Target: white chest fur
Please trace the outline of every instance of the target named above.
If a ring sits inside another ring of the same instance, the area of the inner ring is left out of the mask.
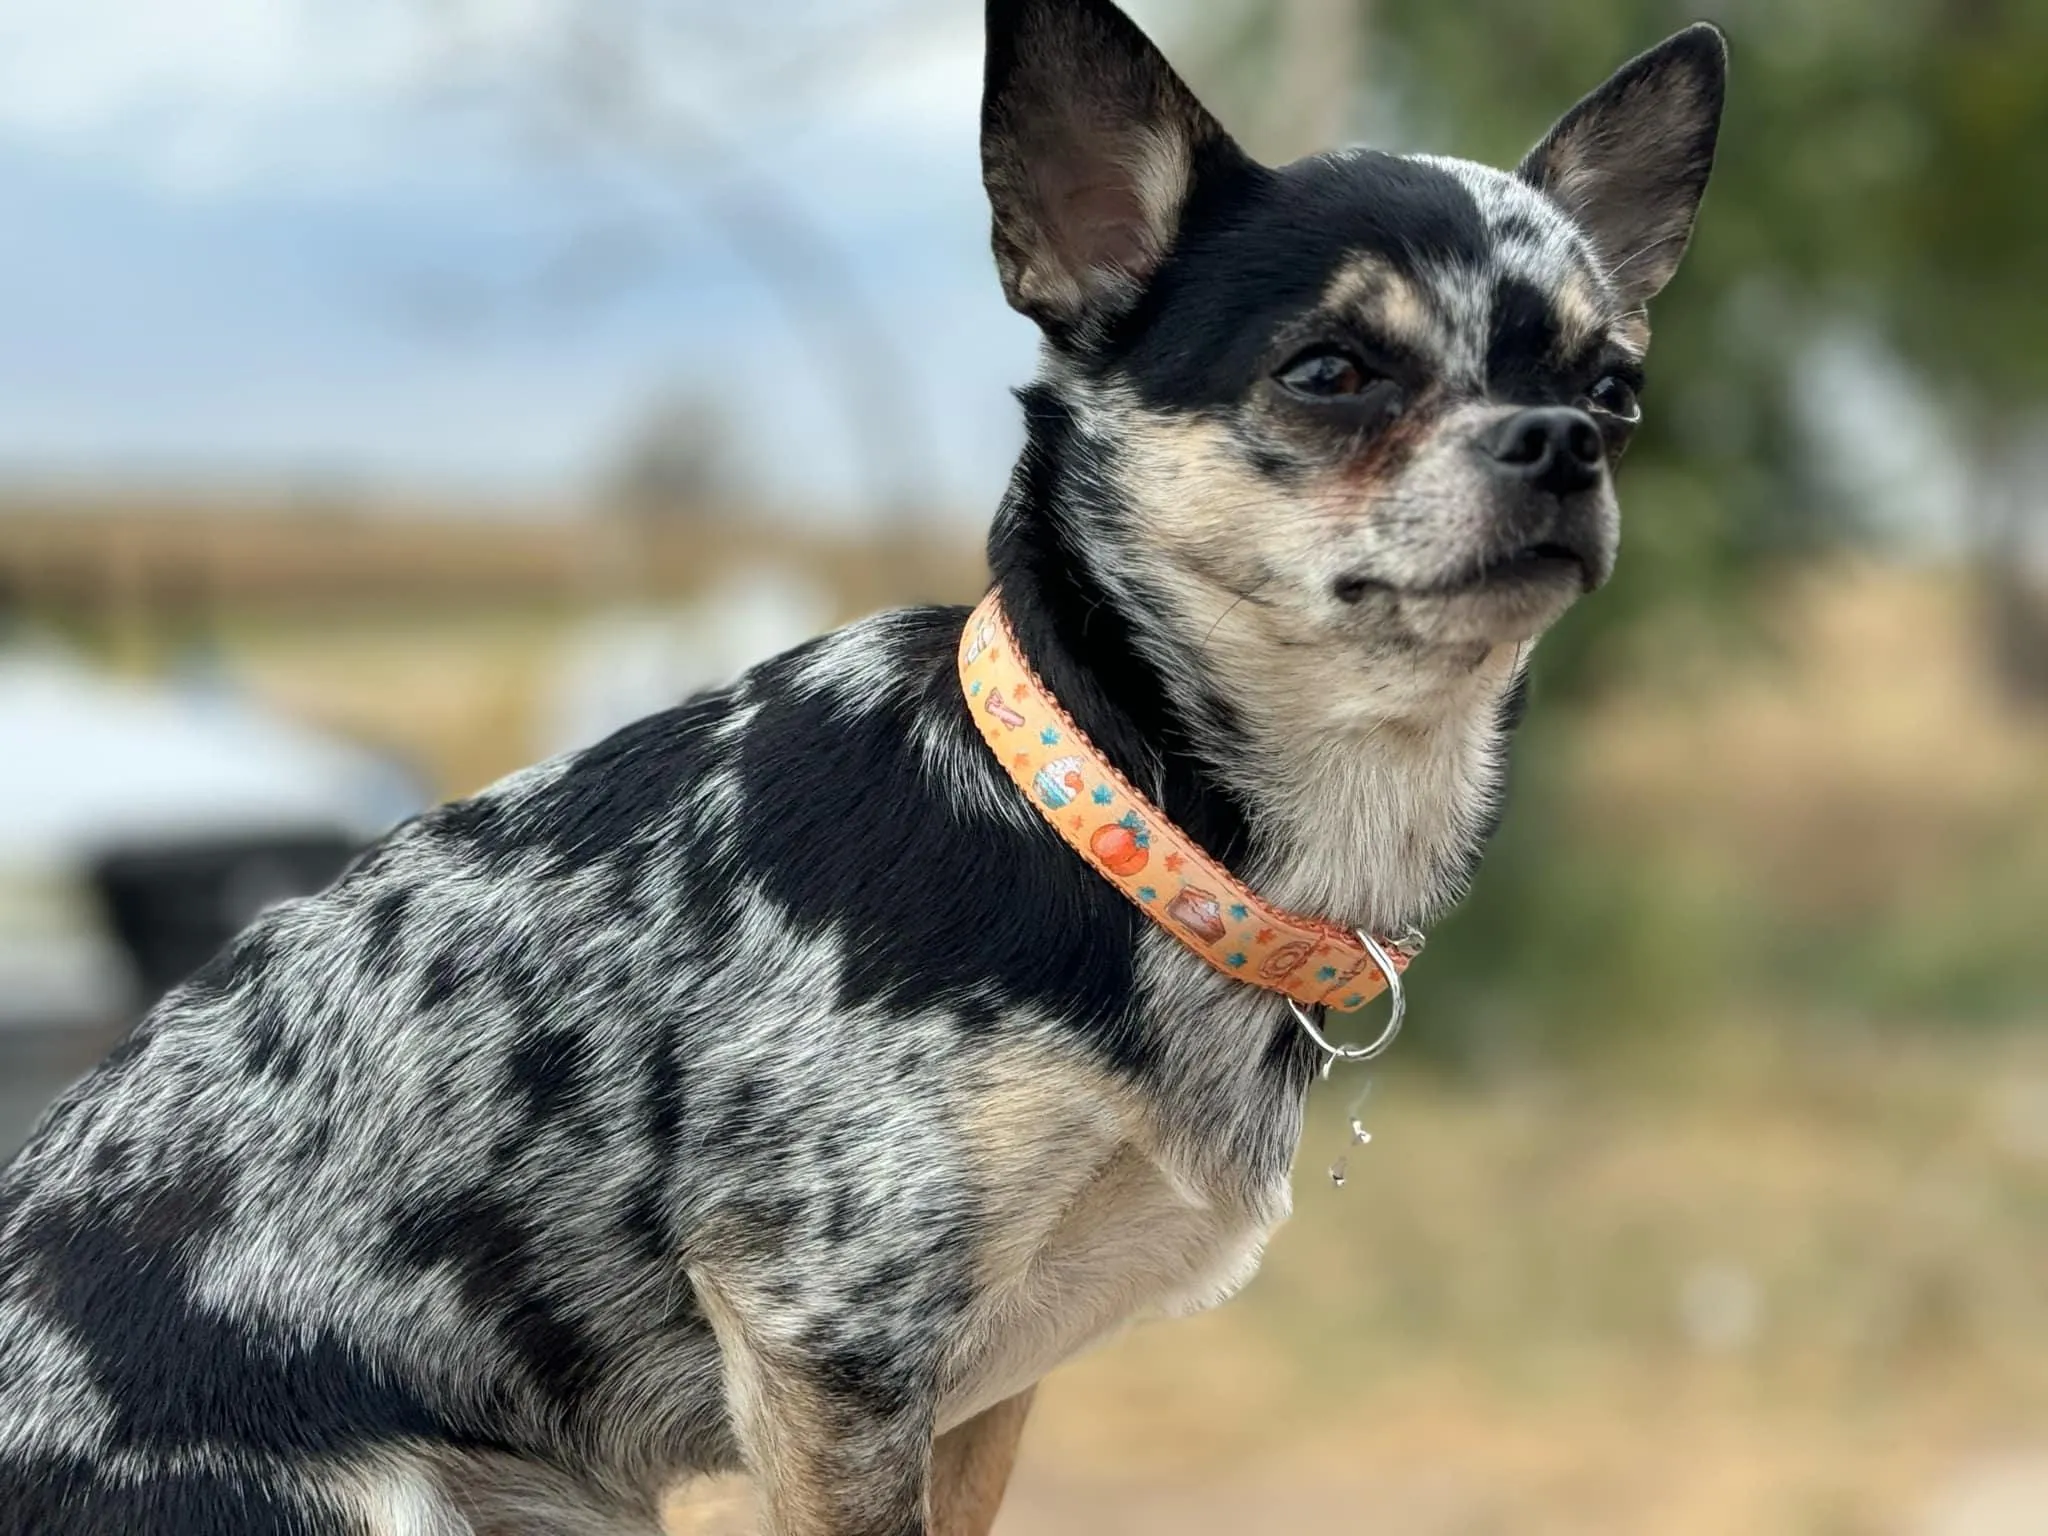
[[[1149,1138],[1122,1090],[1070,1062],[1019,1052],[994,1071],[1002,1086],[977,1115],[976,1159],[1000,1213],[997,1238],[981,1254],[980,1300],[952,1361],[953,1383],[942,1414],[942,1426],[961,1421],[1015,1393],[1135,1319],[1197,1312],[1227,1299],[1254,1274],[1267,1239],[1289,1209],[1284,1183],[1255,1209],[1221,1191],[1191,1187],[1174,1176],[1147,1145]]]

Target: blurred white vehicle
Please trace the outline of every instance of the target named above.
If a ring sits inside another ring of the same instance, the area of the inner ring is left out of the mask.
[[[396,763],[264,712],[214,683],[154,687],[111,678],[57,652],[31,648],[0,651],[0,1030],[100,1029],[122,1021],[195,969],[265,906],[327,884],[355,852],[425,803],[422,787]]]

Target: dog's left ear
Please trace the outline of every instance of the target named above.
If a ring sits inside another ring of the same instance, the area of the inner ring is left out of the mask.
[[[1568,112],[1524,160],[1517,173],[1561,204],[1590,238],[1624,301],[1633,308],[1655,296],[1673,275],[1689,241],[1695,216],[1712,168],[1725,92],[1727,52],[1724,36],[1713,25],[1700,22],[1631,61]]]
[[[994,216],[993,245],[1007,299],[1058,340],[1084,325],[1113,318],[1133,302],[1173,246],[1190,193],[1203,172],[1244,158],[1151,42],[1110,0],[988,0],[982,151],[984,177]]]

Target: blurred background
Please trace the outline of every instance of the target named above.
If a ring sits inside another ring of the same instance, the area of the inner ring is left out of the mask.
[[[2048,207],[2048,7],[2037,0],[1136,0],[1132,8],[1251,147],[1271,159],[1350,140],[1511,161],[1611,66],[1703,11],[1730,30],[1735,68],[1721,164],[1689,262],[1657,307],[1649,423],[1622,473],[1628,528],[1619,579],[1544,645],[1508,823],[1474,893],[1415,976],[1416,1026],[1375,1080],[1345,1188],[1330,1182],[1350,1087],[1325,1089],[1302,1155],[1296,1216],[1246,1297],[1201,1321],[1142,1331],[1058,1375],[1042,1394],[1002,1532],[1778,1533],[2003,1536],[2048,1531]],[[969,0],[9,0],[0,18],[0,1148],[147,1003],[268,902],[317,885],[394,819],[645,712],[818,629],[889,603],[976,593],[981,533],[1020,439],[1013,401],[1034,345],[993,281],[975,156],[980,9]]]

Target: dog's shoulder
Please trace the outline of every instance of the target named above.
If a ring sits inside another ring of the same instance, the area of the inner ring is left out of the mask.
[[[775,660],[749,676],[745,727],[734,732],[732,842],[722,860],[748,890],[802,931],[832,933],[840,940],[840,1002],[912,1010],[949,1009],[988,1019],[1019,1005],[1074,1019],[1118,1014],[1129,997],[1134,920],[1121,898],[1087,869],[1030,808],[977,733],[961,692],[956,661],[965,608],[921,608],[880,615]]]

